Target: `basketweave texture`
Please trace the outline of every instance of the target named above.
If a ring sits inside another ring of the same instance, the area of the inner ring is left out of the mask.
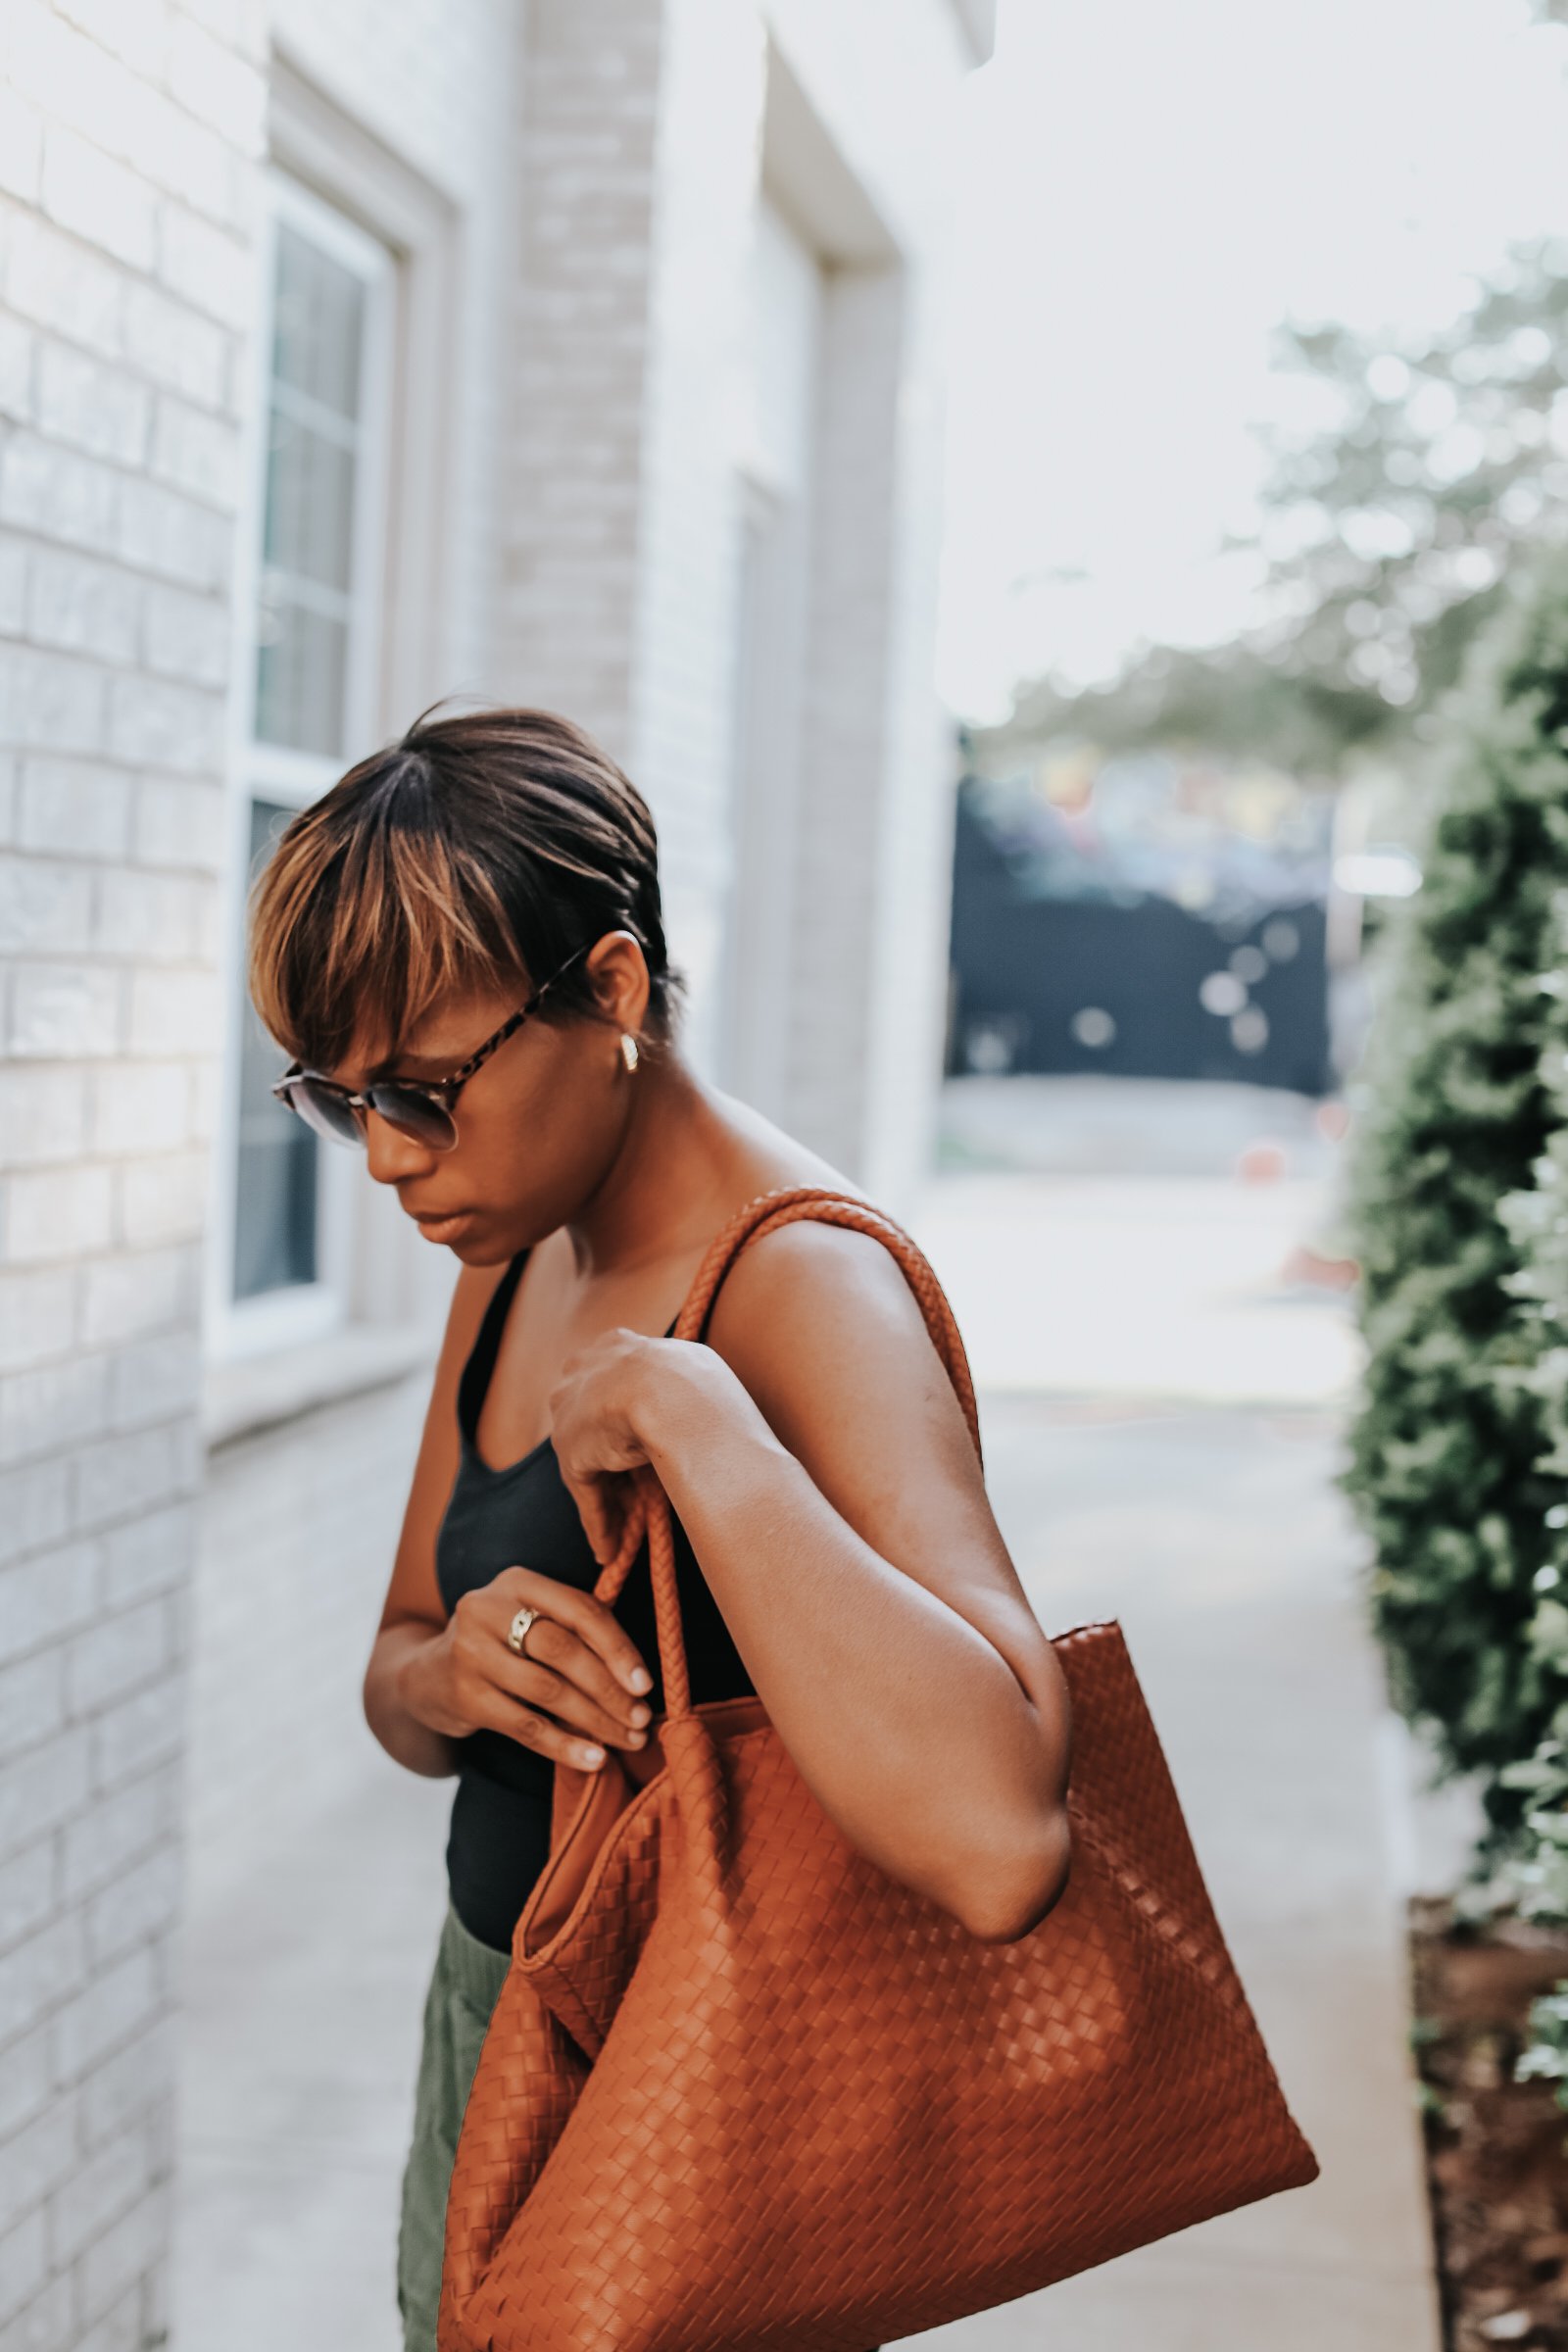
[[[551,1859],[523,1909],[460,2132],[447,2211],[438,2352],[858,2352],[1018,2297],[1197,2222],[1318,2177],[1317,2159],[1290,2114],[1215,1917],[1153,1724],[1116,1621],[1082,1625],[1053,1639],[1071,1692],[1071,1868],[1066,1891],[1037,1928],[1011,1943],[988,1943],[858,1852],[812,1797],[756,1696],[689,1705],[666,1498],[647,1467],[621,1549],[594,1589],[612,1600],[647,1532],[666,1704],[645,1751],[612,1751],[596,1775],[558,1765]],[[721,1274],[754,1237],[804,1214],[876,1234],[899,1257],[980,1446],[972,1385],[951,1307],[911,1237],[857,1196],[796,1186],[759,1196],[715,1239],[674,1330],[699,1338]]]

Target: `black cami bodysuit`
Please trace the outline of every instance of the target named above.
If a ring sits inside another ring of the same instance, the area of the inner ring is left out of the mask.
[[[449,1616],[462,1593],[486,1585],[513,1563],[587,1592],[601,1573],[548,1437],[515,1462],[496,1470],[480,1459],[475,1433],[506,1318],[529,1252],[515,1255],[495,1289],[461,1378],[457,1405],[461,1460],[435,1544],[438,1584]],[[460,1767],[445,1856],[453,1909],[470,1934],[496,1949],[510,1951],[516,1921],[548,1856],[554,1760],[499,1732],[483,1728],[459,1740]],[[754,1686],[678,1519],[672,1514],[679,1600],[694,1703],[754,1692]],[[653,1677],[653,1688],[640,1695],[658,1717],[664,1705],[646,1538],[612,1607]]]

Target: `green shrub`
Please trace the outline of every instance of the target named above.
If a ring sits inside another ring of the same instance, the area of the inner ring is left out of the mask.
[[[1373,1544],[1369,1598],[1395,1702],[1411,1723],[1424,1723],[1449,1771],[1479,1771],[1493,1839],[1507,1842],[1530,1800],[1501,1770],[1536,1751],[1568,1686],[1568,1642],[1558,1655],[1540,1642],[1541,1574],[1555,1568],[1562,1539],[1547,1517],[1566,1492],[1543,1363],[1554,1344],[1552,1314],[1532,1287],[1530,1211],[1498,1212],[1505,1197],[1528,1195],[1562,1112],[1543,1067],[1564,1024],[1557,979],[1561,892],[1568,886],[1568,551],[1552,550],[1512,590],[1445,710],[1446,735],[1423,847],[1423,885],[1392,927],[1373,1039],[1357,1085],[1348,1214],[1363,1275],[1358,1306],[1369,1361],[1342,1482]]]

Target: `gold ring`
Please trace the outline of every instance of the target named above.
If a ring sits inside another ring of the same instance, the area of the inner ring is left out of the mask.
[[[528,1628],[542,1612],[534,1608],[522,1607],[516,1611],[507,1632],[506,1641],[513,1651],[520,1656],[524,1655],[523,1642]]]

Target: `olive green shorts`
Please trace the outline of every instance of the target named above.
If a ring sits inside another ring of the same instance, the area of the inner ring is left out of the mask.
[[[403,2323],[405,2352],[435,2352],[447,2200],[460,2127],[492,2011],[510,1966],[511,1957],[471,1936],[448,1901],[425,2002],[412,2141],[403,2179],[397,2260],[397,2300]]]

